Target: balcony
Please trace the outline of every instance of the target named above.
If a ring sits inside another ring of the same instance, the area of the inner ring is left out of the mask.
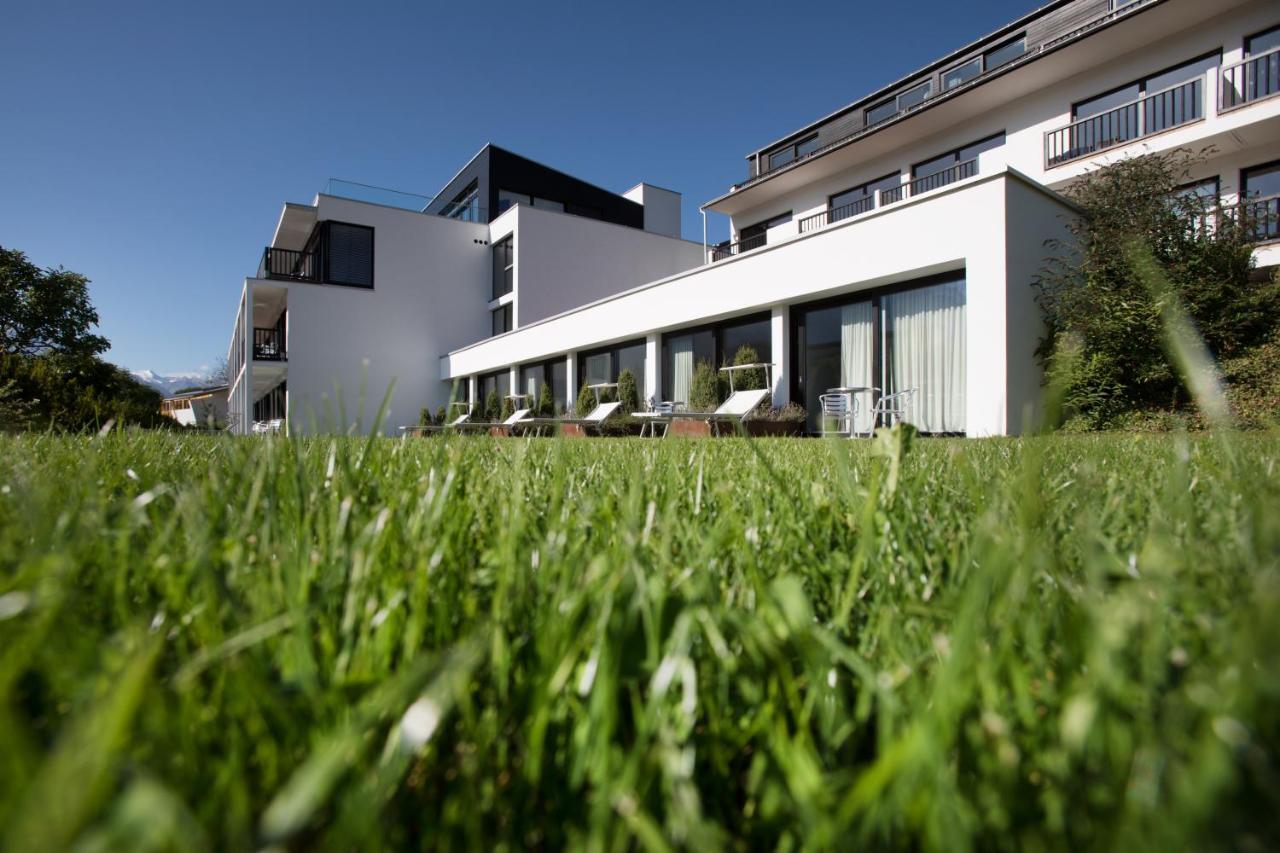
[[[978,172],[978,163],[977,158],[961,162],[943,171],[915,179],[900,186],[881,193],[881,203],[890,204],[975,176]]]
[[[710,247],[711,261],[714,262],[729,258],[766,245],[767,241],[767,234],[762,233],[730,243],[728,242]]]
[[[259,361],[287,361],[284,330],[280,327],[266,328],[255,328],[253,330],[253,359]]]
[[[831,224],[871,210],[876,206],[876,195],[870,195],[847,204],[839,206],[799,220],[798,229],[801,234],[817,230]]]
[[[1196,79],[1147,95],[1102,113],[1076,121],[1060,129],[1048,131],[1045,136],[1045,155],[1046,169],[1077,160],[1200,120],[1204,117],[1204,79]]]
[[[1226,112],[1280,94],[1280,48],[1276,48],[1222,69],[1221,76],[1221,89],[1219,95],[1219,112]]]
[[[297,251],[267,246],[258,273],[259,278],[268,279],[316,282],[320,281],[319,253],[312,251]]]

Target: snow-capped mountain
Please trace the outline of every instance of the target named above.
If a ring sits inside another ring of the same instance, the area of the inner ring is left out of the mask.
[[[202,371],[170,373],[161,374],[150,370],[134,370],[130,373],[137,380],[156,389],[167,396],[183,389],[213,384],[209,374]]]

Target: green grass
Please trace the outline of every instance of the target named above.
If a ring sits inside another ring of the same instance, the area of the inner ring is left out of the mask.
[[[1083,436],[1018,440],[827,443],[819,441],[267,440],[114,433],[98,437],[0,437],[0,846],[7,849],[338,848],[629,848],[1276,849],[1280,808],[1280,437]]]

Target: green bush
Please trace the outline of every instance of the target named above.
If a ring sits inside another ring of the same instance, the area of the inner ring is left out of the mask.
[[[29,425],[41,429],[49,427],[60,430],[96,430],[111,420],[117,424],[153,428],[172,428],[177,426],[176,422],[160,413],[161,393],[136,381],[127,371],[93,356],[51,353],[38,356],[0,355],[0,385],[9,384],[11,399],[24,401]]]
[[[539,388],[539,394],[536,409],[536,414],[541,417],[551,417],[555,416],[555,403],[553,394],[549,384],[544,381]]]
[[[1049,382],[1063,388],[1067,421],[1077,428],[1100,428],[1133,423],[1135,413],[1170,412],[1192,415],[1190,399],[1165,349],[1162,316],[1164,301],[1172,296],[1183,305],[1215,358],[1230,359],[1261,343],[1275,326],[1280,313],[1280,286],[1274,281],[1250,282],[1253,261],[1249,230],[1216,209],[1206,210],[1201,200],[1175,192],[1203,157],[1177,152],[1128,159],[1090,173],[1067,192],[1084,213],[1069,225],[1071,239],[1051,244],[1053,255],[1034,283],[1048,330],[1037,351]],[[1135,238],[1146,245],[1171,287],[1172,294],[1154,293],[1130,265],[1128,247]],[[1075,358],[1054,360],[1054,353],[1067,346],[1076,349]],[[1204,228],[1206,214],[1217,224]]]
[[[767,388],[766,370],[759,368],[754,369],[735,371],[733,385],[736,390],[743,390]],[[760,363],[761,360],[756,349],[749,345],[742,345],[737,350],[732,361],[732,365],[740,365]]]
[[[692,378],[689,395],[689,410],[693,412],[713,412],[724,400],[723,392],[717,372],[710,363],[701,359],[695,366]]]
[[[588,386],[588,384],[584,381],[577,396],[574,413],[575,417],[584,417],[594,409],[597,404],[595,394]]]
[[[620,411],[625,415],[641,411],[639,392],[635,375],[630,369],[624,369],[618,376],[617,398],[621,403]]]
[[[485,398],[483,414],[483,420],[490,422],[495,422],[501,420],[502,405],[496,391],[491,389],[488,393]]]
[[[420,408],[418,421],[418,425],[423,426],[428,426],[433,424],[432,414],[428,405]]]
[[[438,425],[444,425],[449,420],[449,410],[444,404],[438,407],[435,417],[435,423]]]

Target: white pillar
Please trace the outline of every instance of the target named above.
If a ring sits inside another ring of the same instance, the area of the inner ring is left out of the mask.
[[[477,401],[478,381],[476,375],[471,375],[467,377],[467,390],[468,412],[474,412],[477,407]]]
[[[566,356],[566,378],[567,390],[566,411],[574,411],[579,390],[576,372],[576,354],[570,351]],[[575,414],[580,417],[586,414],[575,412]]]
[[[643,397],[642,404],[650,398],[657,399],[661,394],[661,368],[659,340],[659,335],[655,333],[646,337],[646,365],[643,389]]]
[[[524,389],[519,386],[520,376],[520,371],[519,367],[514,365],[509,368],[509,377],[510,393],[515,394],[522,393]],[[512,400],[513,409],[518,407],[517,405],[518,401]],[[531,404],[532,400],[526,402]]]
[[[771,316],[772,361],[775,365],[772,372],[773,380],[773,406],[779,409],[788,403],[792,368],[791,361],[790,326],[789,307],[784,305],[772,307]]]

